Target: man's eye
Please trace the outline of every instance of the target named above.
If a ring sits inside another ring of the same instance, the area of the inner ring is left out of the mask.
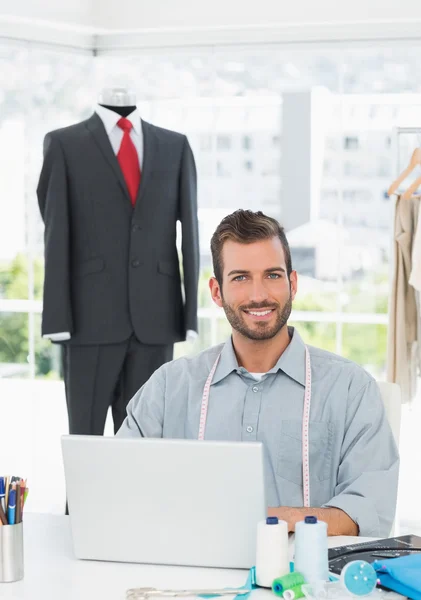
[[[240,281],[244,280],[246,276],[244,275],[240,275],[236,276],[233,280],[234,281]]]
[[[282,276],[280,274],[276,273],[270,273],[269,276],[269,278],[274,279],[278,279]]]

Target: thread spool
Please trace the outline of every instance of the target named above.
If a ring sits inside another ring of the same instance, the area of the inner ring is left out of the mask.
[[[258,522],[257,532],[256,555],[256,584],[261,587],[272,588],[272,583],[276,578],[289,573],[288,530],[288,526],[286,522],[278,519],[277,517],[269,517],[265,521]]]
[[[300,573],[294,572],[275,579],[272,584],[272,590],[276,596],[282,596],[286,590],[293,589],[305,583],[304,576]]]
[[[304,520],[297,523],[295,530],[295,551],[294,570],[302,573],[305,579],[306,583],[313,583],[319,581],[326,581],[329,579],[328,558],[327,531],[327,524],[322,521],[318,521],[316,517],[312,516],[307,516]]]
[[[302,585],[298,585],[290,589],[287,589],[283,592],[283,596],[284,600],[297,600],[304,597],[304,593],[302,590]]]

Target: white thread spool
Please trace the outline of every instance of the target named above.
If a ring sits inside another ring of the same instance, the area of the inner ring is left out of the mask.
[[[277,517],[269,517],[264,521],[258,522],[257,532],[256,555],[256,582],[258,586],[271,588],[274,579],[290,573],[288,545],[288,526],[286,522],[278,519]]]
[[[313,583],[319,581],[326,581],[329,579],[328,556],[327,533],[327,524],[322,521],[318,521],[316,517],[308,516],[302,521],[296,523],[295,532],[295,548],[294,571],[301,573],[304,576],[306,583]]]

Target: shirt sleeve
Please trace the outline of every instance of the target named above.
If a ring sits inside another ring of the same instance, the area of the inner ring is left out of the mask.
[[[387,537],[390,533],[396,509],[397,492],[399,468],[399,454],[388,422],[378,386],[374,380],[370,380],[348,404],[345,429],[335,495],[325,506],[338,508],[346,512],[359,527],[359,535],[369,537]]]
[[[165,365],[159,368],[131,399],[127,407],[127,416],[116,435],[118,437],[129,437],[133,438],[138,437],[150,437],[161,438],[163,435],[163,429],[165,398]]]

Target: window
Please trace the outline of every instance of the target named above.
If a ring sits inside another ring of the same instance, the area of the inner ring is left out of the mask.
[[[291,254],[292,262],[294,266],[293,268],[298,271],[300,275],[304,275],[312,277],[316,277],[316,248],[300,247],[291,247]]]
[[[347,150],[358,150],[359,148],[359,141],[358,137],[345,137],[344,142],[344,148]]]
[[[373,376],[384,379],[393,202],[384,193],[394,173],[393,128],[400,124],[417,122],[420,105],[408,96],[419,93],[419,78],[401,75],[420,71],[421,46],[414,41],[410,52],[400,44],[361,46],[342,44],[340,53],[334,45],[287,47],[282,45],[231,47],[182,48],[165,55],[152,49],[99,57],[32,47],[28,44],[8,46],[4,40],[0,55],[0,73],[2,78],[0,122],[0,383],[34,379],[51,390],[45,396],[55,400],[60,378],[60,348],[40,338],[43,268],[43,228],[34,194],[42,161],[42,141],[46,132],[88,118],[99,89],[122,81],[133,82],[143,117],[154,124],[187,134],[198,166],[199,214],[201,222],[201,275],[199,297],[200,336],[194,345],[176,345],[176,355],[199,350],[222,341],[229,331],[222,314],[209,312],[212,306],[207,285],[211,272],[209,240],[220,219],[240,206],[265,211],[284,222],[289,205],[297,221],[286,224],[295,264],[302,278],[294,305],[294,321],[308,341],[359,361]],[[298,89],[310,93],[322,86],[327,93],[323,104],[313,109],[316,150],[307,163],[297,161],[288,173],[282,169],[294,143],[294,129],[285,117],[286,95]],[[288,176],[312,182],[295,197],[283,197]],[[417,142],[416,136],[402,144],[402,163],[406,163]],[[406,528],[419,508],[411,505],[412,491],[406,500]],[[59,425],[48,424],[56,438]]]
[[[231,147],[231,137],[227,135],[218,135],[217,138],[217,149],[220,150],[229,150]]]
[[[230,174],[230,172],[226,165],[221,161],[217,161],[217,173],[218,177],[228,177]]]
[[[251,136],[245,135],[247,136],[243,136],[243,148],[246,150],[250,150],[252,147],[252,140]]]
[[[200,150],[204,152],[213,150],[212,149],[212,136],[208,134],[201,134],[200,137]]]

